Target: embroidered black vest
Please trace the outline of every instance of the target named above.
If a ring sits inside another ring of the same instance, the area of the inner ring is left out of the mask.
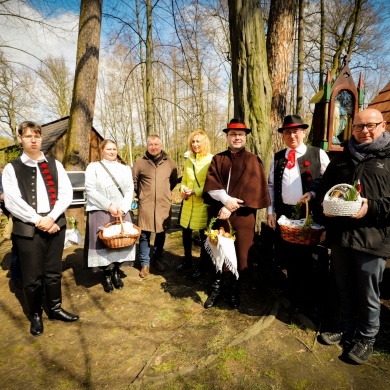
[[[22,198],[27,203],[37,211],[37,175],[40,175],[39,168],[26,166],[19,158],[10,162],[13,166]],[[13,216],[13,234],[28,237],[33,237],[35,230],[35,225],[30,223],[26,223]],[[58,194],[58,174],[55,159],[53,158],[47,158],[47,164],[51,174],[53,184],[52,186],[55,190],[55,194]],[[61,227],[66,226],[66,219],[64,213],[54,222]],[[48,191],[49,202],[51,209],[56,199],[51,199]]]
[[[321,163],[320,158],[320,149],[312,146],[307,146],[307,150],[305,154],[297,159],[301,175],[302,189],[304,193],[308,191],[309,184],[320,176]],[[284,170],[288,161],[285,157],[286,149],[283,149],[275,154],[274,161],[275,165],[274,172],[274,205],[275,211],[278,215],[278,211],[283,203],[282,196],[282,179]]]

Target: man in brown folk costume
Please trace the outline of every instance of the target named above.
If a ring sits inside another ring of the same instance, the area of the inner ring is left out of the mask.
[[[237,259],[238,272],[241,276],[248,267],[248,255],[254,241],[256,214],[257,210],[268,207],[270,203],[266,177],[261,159],[256,155],[245,150],[246,137],[251,131],[239,117],[231,120],[225,130],[228,149],[214,156],[207,174],[204,190],[205,202],[209,204],[209,217],[220,217],[215,226],[222,224],[227,225],[226,221],[228,218],[236,234],[235,247]],[[217,271],[212,287],[212,291],[204,305],[205,309],[215,305],[221,294],[224,281],[223,273],[229,273],[228,300],[231,307],[237,308],[240,303],[238,279],[233,273]]]

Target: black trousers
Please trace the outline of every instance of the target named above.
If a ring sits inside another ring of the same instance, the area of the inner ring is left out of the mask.
[[[15,245],[19,256],[22,274],[22,281],[24,289],[45,284],[53,284],[61,281],[62,273],[62,257],[64,245],[66,227],[64,226],[60,231],[55,234],[49,234],[36,228],[33,237],[26,237],[13,235],[13,245]]]

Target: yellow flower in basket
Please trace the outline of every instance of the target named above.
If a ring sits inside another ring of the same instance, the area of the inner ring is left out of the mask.
[[[210,243],[214,245],[217,245],[218,241],[218,236],[222,236],[227,238],[231,238],[234,242],[235,238],[236,240],[235,233],[229,220],[227,220],[227,221],[229,225],[229,232],[225,231],[224,227],[220,227],[219,229],[213,229],[215,222],[220,218],[216,217],[215,217],[211,219],[206,231],[205,234],[209,239]]]

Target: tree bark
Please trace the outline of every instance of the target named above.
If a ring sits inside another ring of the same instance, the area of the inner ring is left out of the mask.
[[[152,61],[153,50],[152,27],[152,7],[151,0],[147,0],[147,25],[146,48],[146,64],[145,81],[146,85],[145,89],[146,113],[146,128],[147,136],[153,135],[154,123],[154,110],[153,103],[154,91],[153,84]]]
[[[294,23],[296,11],[296,0],[271,0],[268,24],[266,45],[267,49],[268,70],[272,88],[272,98],[270,118],[270,122],[274,151],[280,150],[283,146],[283,141],[277,130],[281,125],[286,114],[287,106],[287,99],[292,58],[294,33]]]
[[[69,128],[67,134],[64,161],[65,168],[73,170],[84,170],[88,164],[90,159],[90,136],[93,122],[98,74],[102,12],[102,4],[103,0],[81,0],[80,15],[75,77],[72,101],[70,112]]]
[[[298,3],[298,60],[297,83],[297,91],[296,110],[296,114],[303,116],[302,115],[303,109],[302,105],[303,101],[303,92],[304,90],[303,85],[304,63],[304,0],[299,0]]]
[[[263,161],[265,169],[268,169],[272,150],[272,143],[269,117],[270,113],[272,92],[268,72],[263,16],[257,0],[229,0],[229,15],[231,48],[233,92],[234,98],[234,116],[243,118],[245,122],[252,130],[251,136],[249,136],[247,144],[251,151],[259,155]]]

